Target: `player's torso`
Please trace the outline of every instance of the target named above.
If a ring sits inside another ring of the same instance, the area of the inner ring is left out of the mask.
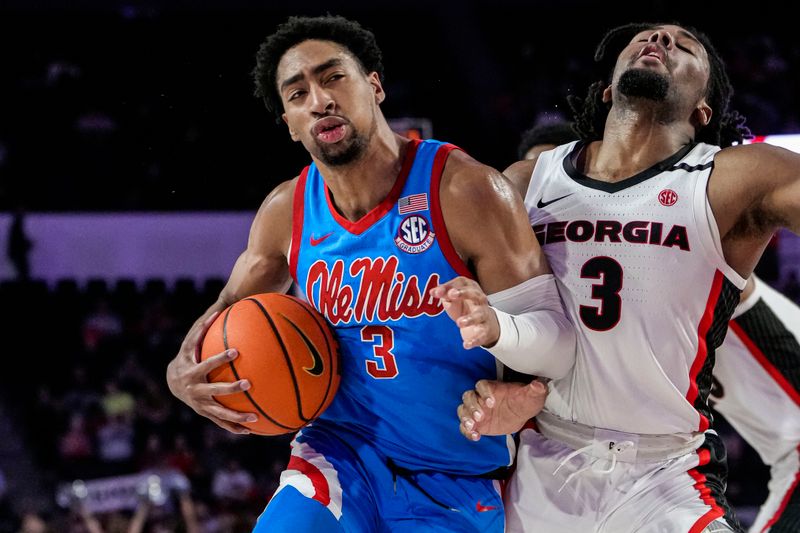
[[[597,181],[577,173],[572,160],[582,145],[573,143],[540,155],[525,200],[531,223],[556,278],[566,311],[578,330],[578,355],[573,373],[553,384],[546,408],[559,416],[593,426],[638,433],[679,433],[703,430],[707,427],[706,397],[711,383],[712,349],[720,343],[744,281],[725,264],[714,233],[716,225],[706,206],[706,184],[713,165],[714,147],[700,144],[684,150],[641,174],[615,184]]]
[[[482,350],[464,350],[457,326],[446,316],[439,301],[428,294],[433,287],[468,271],[450,246],[438,206],[438,183],[451,146],[434,141],[410,144],[408,156],[394,188],[385,201],[355,224],[336,213],[316,166],[312,164],[299,180],[298,191],[303,197],[295,200],[295,225],[290,263],[298,286],[307,299],[326,317],[335,330],[342,352],[342,381],[335,399],[321,420],[367,436],[388,456],[407,468],[432,468],[459,473],[485,473],[511,461],[506,438],[496,437],[472,444],[460,435],[455,409],[464,390],[472,388],[478,379],[497,377],[494,357]]]
[[[718,411],[723,414],[740,435],[752,445],[767,464],[773,465],[788,454],[797,452],[800,441],[800,331],[800,309],[765,283],[757,279],[755,293],[741,305],[730,324],[730,331],[718,351],[711,400]]]

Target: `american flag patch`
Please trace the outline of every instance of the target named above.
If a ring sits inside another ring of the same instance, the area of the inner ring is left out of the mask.
[[[427,193],[421,193],[400,198],[398,201],[399,214],[403,215],[408,213],[427,210],[429,209]]]

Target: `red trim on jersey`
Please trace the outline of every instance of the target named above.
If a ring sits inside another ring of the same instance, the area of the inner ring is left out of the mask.
[[[330,503],[329,485],[321,471],[315,466],[301,457],[292,455],[287,466],[287,470],[296,470],[304,474],[310,479],[315,490],[313,498],[326,506]]]
[[[789,397],[793,399],[797,405],[800,405],[800,392],[792,386],[781,373],[768,359],[764,354],[735,320],[730,321],[730,327],[743,343],[751,354],[764,369],[777,383]]]
[[[715,274],[708,300],[698,328],[698,350],[690,370],[689,381],[689,388],[687,392],[686,399],[693,406],[699,393],[697,382],[697,377],[704,365],[708,356],[707,335],[713,322],[715,308],[720,295],[723,282],[723,275],[718,269]],[[700,414],[699,432],[706,431],[710,425],[708,420],[704,415]]]
[[[695,469],[688,470],[688,473],[695,481],[694,487],[699,491],[702,501],[712,508],[696,521],[688,533],[701,533],[705,527],[714,520],[721,517],[726,513],[717,503],[710,489],[705,485],[706,479],[705,475]],[[709,463],[710,459],[710,453],[708,449],[703,448],[698,450],[699,466],[703,466]]]
[[[440,187],[441,179],[446,161],[451,151],[458,148],[451,144],[445,144],[440,147],[435,156],[431,173],[430,189],[431,199],[430,211],[432,222],[441,251],[450,265],[459,275],[474,279],[473,275],[469,270],[464,262],[457,253],[448,235],[441,208],[440,199]]]
[[[400,171],[390,192],[379,204],[357,221],[353,222],[342,216],[336,209],[333,203],[328,185],[324,184],[324,191],[330,213],[337,222],[347,231],[356,235],[360,235],[363,233],[390,211],[396,203],[401,193],[413,164],[420,140],[411,140],[407,146],[405,158]]]
[[[289,256],[289,263],[290,273],[295,282],[297,282],[297,266],[302,237],[302,233],[304,216],[304,197],[307,174],[309,170],[309,165],[303,169],[296,184],[293,199],[292,228],[292,237]]]
[[[796,473],[794,481],[784,496],[779,507],[778,508],[775,513],[766,524],[762,530],[762,533],[766,531],[778,521],[782,515],[796,489],[800,483],[800,472]],[[797,450],[800,455],[800,446],[798,446]]]
[[[751,143],[764,143],[766,140],[766,136],[762,136],[755,136],[751,139]]]

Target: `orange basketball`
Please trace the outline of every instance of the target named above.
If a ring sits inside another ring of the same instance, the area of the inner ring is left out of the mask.
[[[268,292],[245,298],[226,308],[215,320],[208,331],[202,344],[201,355],[202,360],[234,347],[240,354],[235,359],[209,373],[209,381],[233,382],[242,379],[249,379],[251,388],[243,392],[215,397],[222,405],[238,411],[255,412],[259,418],[256,422],[243,424],[253,432],[265,435],[276,435],[294,432],[319,416],[331,402],[339,385],[340,375],[338,344],[323,317],[308,304],[292,296]]]

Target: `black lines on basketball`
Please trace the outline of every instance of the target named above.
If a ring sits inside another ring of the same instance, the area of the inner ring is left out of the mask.
[[[257,411],[271,422],[280,427],[290,430],[296,429],[296,428],[282,424],[266,413],[255,400],[248,391],[242,391],[250,402],[257,410]],[[231,306],[226,313],[223,324],[223,343],[226,350],[229,349],[227,334],[227,325],[229,316],[234,306]],[[229,365],[237,381],[241,379],[239,374],[235,366],[234,361],[229,361]]]
[[[291,359],[278,329],[269,313],[263,305],[257,300],[253,298],[247,298],[246,300],[254,302],[268,322],[281,348],[290,376],[291,376],[294,389],[298,416],[307,423],[310,419],[305,417],[302,411],[302,405],[297,378],[292,363]]]

